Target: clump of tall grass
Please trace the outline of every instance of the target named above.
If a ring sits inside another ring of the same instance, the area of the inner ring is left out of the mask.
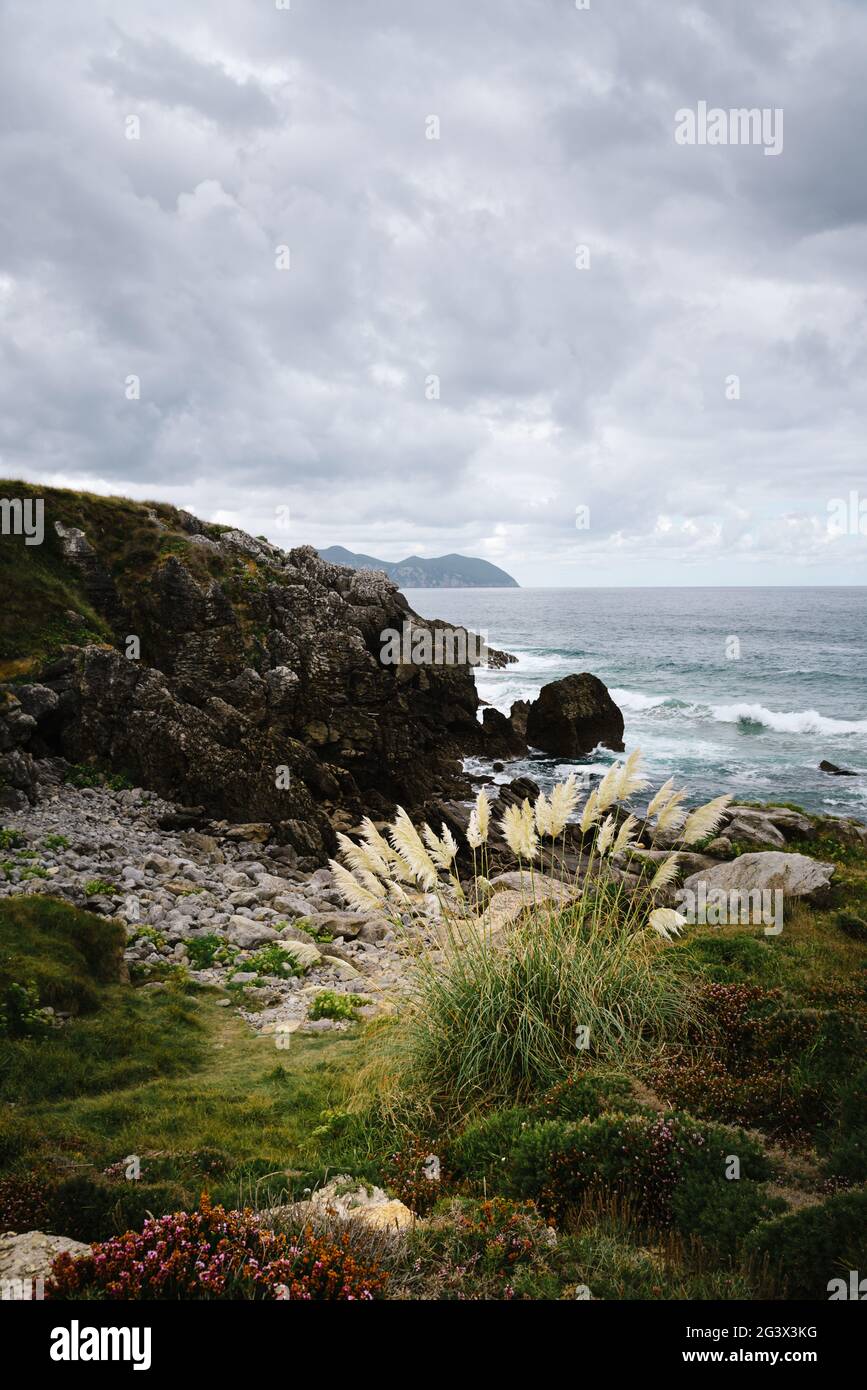
[[[686,923],[675,910],[656,905],[679,871],[676,851],[636,887],[615,864],[636,847],[638,834],[653,844],[659,832],[687,847],[716,830],[729,799],[723,796],[688,814],[681,806],[686,794],[668,782],[651,801],[642,819],[627,804],[646,786],[638,750],[622,763],[615,763],[578,811],[579,792],[573,775],[537,801],[507,808],[500,827],[523,872],[524,905],[513,924],[498,931],[489,910],[474,912],[491,890],[487,880],[490,807],[481,791],[466,831],[474,867],[471,890],[466,893],[454,869],[459,847],[445,825],[439,837],[427,824],[418,831],[401,809],[386,838],[366,820],[360,845],[339,837],[350,870],[332,860],[335,877],[348,902],[364,910],[426,917],[432,893],[437,899],[442,950],[417,955],[410,998],[395,1026],[388,1028],[388,1067],[413,1093],[425,1095],[439,1107],[464,1111],[478,1104],[520,1099],[554,1083],[581,1058],[621,1063],[684,1034],[700,1009],[687,967],[669,945]],[[580,878],[564,868],[566,825],[578,813],[577,826],[591,845]],[[563,886],[551,898],[552,876]]]

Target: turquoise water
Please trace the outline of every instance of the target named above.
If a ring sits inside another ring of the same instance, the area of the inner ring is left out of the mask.
[[[535,697],[542,684],[572,672],[590,671],[605,682],[624,714],[626,748],[642,747],[654,785],[673,775],[689,787],[692,801],[728,791],[742,799],[794,801],[814,811],[867,818],[867,588],[839,588],[408,590],[405,595],[415,611],[485,633],[488,643],[519,656],[519,663],[502,671],[477,671],[479,696],[507,713],[513,699]],[[571,765],[533,756],[508,768],[509,776],[527,770],[545,785]],[[817,770],[823,758],[862,774],[852,778],[831,777]],[[612,756],[601,750],[578,765],[588,771],[605,769]]]

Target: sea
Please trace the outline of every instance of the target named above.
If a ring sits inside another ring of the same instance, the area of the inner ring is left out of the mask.
[[[406,589],[407,602],[422,616],[438,618],[483,634],[488,645],[516,655],[517,663],[500,670],[476,668],[479,697],[507,714],[514,700],[536,698],[543,684],[571,673],[590,672],[603,680],[624,715],[626,751],[641,747],[652,790],[673,775],[692,805],[728,791],[739,800],[797,803],[810,811],[867,820],[867,587]],[[495,781],[528,774],[546,788],[574,768],[588,784],[609,766],[614,754],[599,748],[590,756],[571,763],[536,753],[508,764]],[[859,774],[851,777],[833,776],[818,770],[823,759]],[[490,764],[473,758],[469,770],[491,771]]]

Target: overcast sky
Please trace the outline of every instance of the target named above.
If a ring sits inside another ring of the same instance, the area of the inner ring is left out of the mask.
[[[368,0],[147,0],[0,0],[0,474],[169,501],[289,545],[338,543],[391,559],[456,550],[492,559],[527,584],[866,582],[867,536],[829,524],[829,503],[855,491],[867,510],[867,153],[867,4],[859,0],[589,0]],[[783,146],[678,144],[676,112],[709,107],[782,109]]]

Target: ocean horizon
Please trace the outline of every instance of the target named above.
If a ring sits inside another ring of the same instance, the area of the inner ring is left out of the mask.
[[[863,586],[732,586],[596,586],[557,588],[404,590],[407,600],[419,615],[465,626],[483,634],[488,644],[517,656],[517,662],[501,670],[481,668],[475,674],[480,698],[507,714],[514,700],[534,700],[543,684],[574,672],[590,671],[606,684],[624,716],[626,750],[641,746],[653,787],[672,775],[688,787],[691,802],[728,792],[740,800],[794,802],[814,812],[867,819],[867,612]],[[573,766],[586,775],[603,771],[614,755],[600,748],[591,757],[570,762],[537,754],[509,762],[499,781],[527,772],[546,788]],[[858,774],[844,778],[818,770],[823,759]],[[474,759],[467,765],[478,771],[491,771],[489,763]]]

